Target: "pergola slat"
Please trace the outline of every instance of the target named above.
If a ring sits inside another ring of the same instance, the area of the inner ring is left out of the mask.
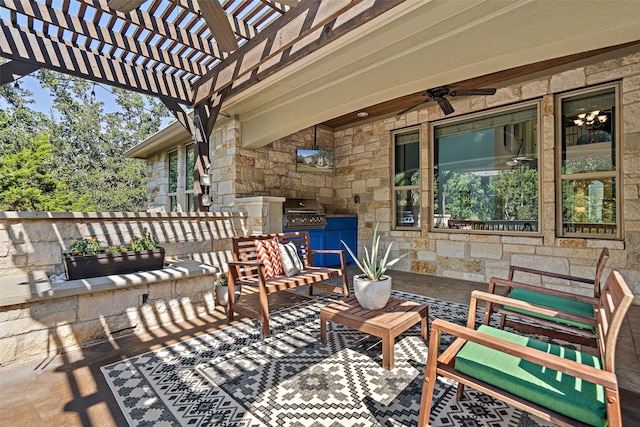
[[[186,104],[190,103],[190,86],[187,82],[174,79],[160,73],[109,59],[85,50],[78,46],[67,46],[64,41],[56,41],[39,32],[34,33],[25,28],[17,26],[2,19],[0,27],[3,37],[0,38],[0,50],[2,56],[15,60],[27,61],[40,67],[58,71],[92,81],[144,93],[154,93]]]

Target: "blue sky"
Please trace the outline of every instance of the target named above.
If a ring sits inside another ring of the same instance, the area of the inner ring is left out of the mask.
[[[30,104],[30,108],[48,115],[52,112],[53,98],[49,90],[41,88],[39,82],[36,78],[27,75],[17,80],[20,87],[28,90],[33,93],[32,98],[35,102]],[[119,107],[115,101],[115,97],[112,93],[111,87],[103,84],[96,84],[93,88],[97,101],[103,102],[103,111],[110,113],[118,111]],[[163,128],[169,123],[175,120],[175,117],[172,115],[162,120],[161,128]],[[2,99],[0,99],[0,108],[6,105]]]

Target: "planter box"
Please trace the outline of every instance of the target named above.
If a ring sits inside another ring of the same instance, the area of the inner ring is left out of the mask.
[[[108,254],[104,253],[100,253],[90,256],[74,256],[69,253],[63,253],[63,258],[65,270],[68,280],[75,280],[87,278],[120,274],[136,273],[136,272],[160,269],[164,268],[165,249],[160,247],[153,250]]]

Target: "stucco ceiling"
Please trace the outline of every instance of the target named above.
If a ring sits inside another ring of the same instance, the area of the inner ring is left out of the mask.
[[[512,1],[490,0],[422,1],[407,1],[274,75],[225,100],[221,112],[240,118],[242,125],[242,140],[245,147],[256,148],[300,130],[381,102],[422,91],[428,88],[466,80],[503,70],[578,53],[640,40],[640,1],[599,2],[591,1]]]

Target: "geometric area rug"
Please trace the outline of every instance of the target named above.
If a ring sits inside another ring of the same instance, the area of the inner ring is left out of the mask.
[[[336,295],[317,298],[271,314],[271,337],[263,340],[259,323],[251,320],[102,367],[103,373],[130,426],[278,426],[340,427],[345,426],[416,426],[427,351],[427,345],[420,335],[419,323],[396,339],[394,370],[382,369],[381,344],[380,339],[328,321],[328,344],[320,343],[319,309],[340,297]],[[470,388],[465,388],[466,399],[458,402],[455,397],[456,383],[439,380],[434,393],[434,402],[430,422],[432,426],[546,426],[541,420]],[[393,291],[393,297],[429,304],[430,323],[434,318],[442,318],[460,324],[465,324],[469,306]],[[443,335],[443,345],[448,345],[447,336]]]

